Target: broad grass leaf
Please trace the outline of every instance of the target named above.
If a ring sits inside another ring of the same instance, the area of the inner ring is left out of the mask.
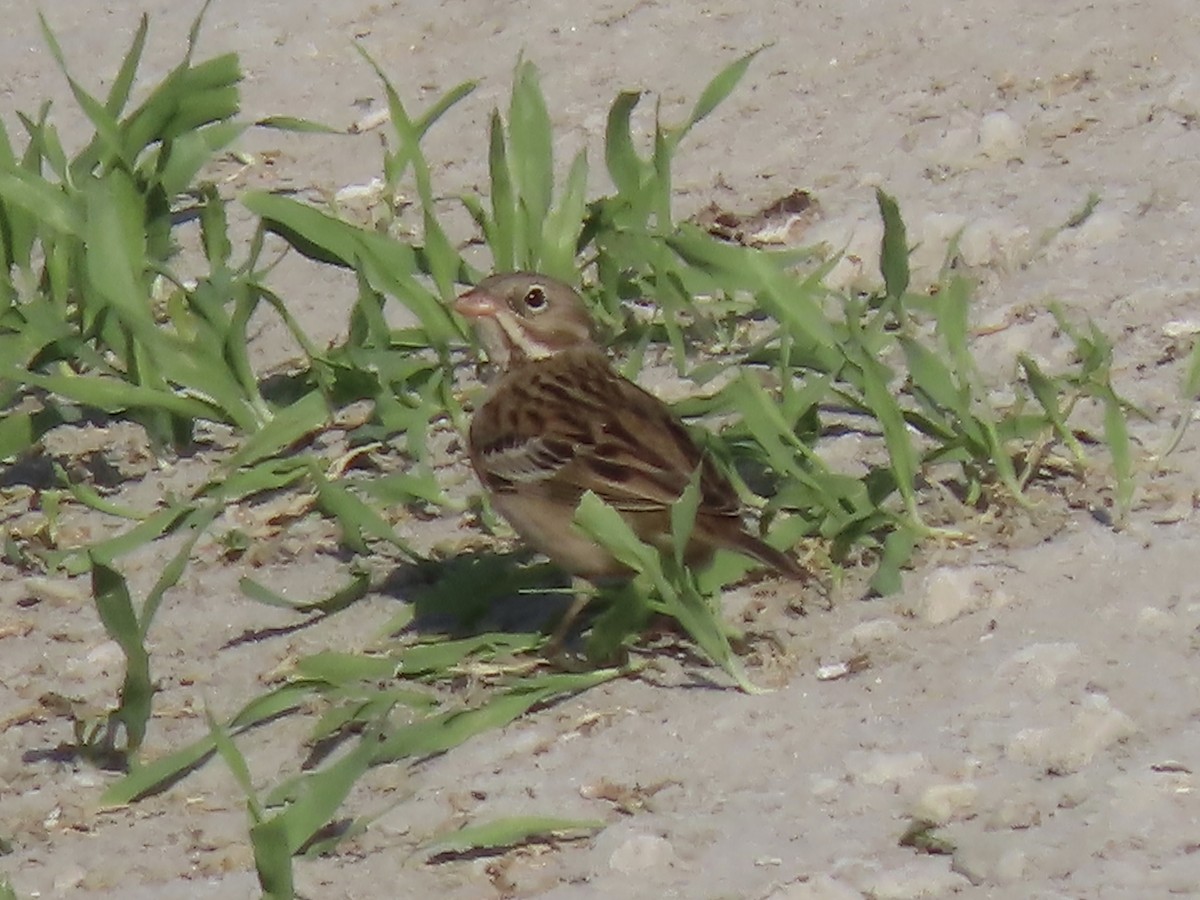
[[[180,524],[179,529],[191,532],[180,547],[162,569],[144,602],[139,620],[142,642],[146,640],[150,626],[156,615],[165,593],[179,581],[190,560],[193,548],[223,508],[215,504],[210,504],[190,511]]]
[[[0,173],[0,197],[6,205],[15,205],[28,215],[30,223],[35,223],[38,230],[48,229],[53,232],[78,238],[84,237],[84,213],[82,207],[73,196],[59,187],[24,169],[14,169]],[[11,212],[6,212],[6,216],[11,216]]]
[[[239,587],[246,596],[266,605],[287,609],[303,614],[316,613],[328,615],[346,608],[368,594],[370,586],[369,574],[360,572],[354,574],[349,583],[337,589],[325,598],[309,601],[297,601],[286,598],[272,591],[253,579],[245,577],[239,580]]]
[[[1084,461],[1086,457],[1084,450],[1070,427],[1060,405],[1063,385],[1056,379],[1051,379],[1030,355],[1022,353],[1017,358],[1025,377],[1025,382],[1040,405],[1050,425],[1078,462]]]
[[[882,596],[888,596],[899,592],[902,586],[901,570],[910,560],[915,549],[917,537],[915,530],[909,527],[900,526],[890,532],[884,540],[877,568],[870,582],[870,589]]]
[[[676,140],[680,139],[690,131],[694,126],[712,113],[721,103],[725,101],[740,82],[752,61],[765,48],[761,47],[744,55],[727,66],[711,79],[702,92],[685,123],[678,130]]]
[[[329,410],[324,397],[319,391],[314,390],[275,413],[269,422],[250,436],[226,463],[226,468],[231,470],[253,465],[280,452],[325,427],[329,419]]]
[[[247,804],[253,820],[257,823],[262,820],[262,809],[253,786],[248,764],[244,756],[236,746],[227,728],[216,720],[210,709],[206,706],[204,712],[210,735],[215,749],[230,770],[247,800]]]
[[[336,135],[346,135],[346,130],[305,118],[282,115],[273,115],[258,119],[254,123],[254,127],[296,133],[310,133]]]
[[[210,163],[215,155],[238,139],[246,130],[245,123],[234,121],[220,121],[201,129],[184,133],[171,142],[169,153],[163,152],[155,159],[157,180],[166,196],[174,196],[188,191],[203,168]]]
[[[377,747],[373,762],[384,763],[446,751],[481,733],[507,725],[536,706],[556,698],[580,692],[622,675],[623,669],[598,669],[590,672],[526,678],[502,693],[491,697],[479,707],[445,712],[402,727],[389,734]]]
[[[1134,491],[1132,445],[1129,434],[1124,407],[1117,395],[1109,388],[1101,392],[1101,398],[1104,408],[1104,429],[1105,441],[1111,456],[1117,485],[1117,504],[1118,516],[1123,516],[1129,511]]]
[[[635,198],[641,189],[645,164],[638,155],[632,140],[631,115],[642,96],[641,92],[623,92],[618,95],[608,112],[605,136],[605,163],[609,175],[617,189],[619,195]]]
[[[326,682],[333,686],[345,686],[364,681],[388,681],[396,677],[398,666],[397,660],[392,656],[370,656],[362,654],[332,651],[323,651],[301,658],[295,662],[295,672],[304,678]]]
[[[672,505],[670,512],[672,543],[675,559],[680,566],[684,566],[685,552],[693,531],[696,516],[700,503],[700,481],[702,468],[698,467],[692,474],[687,486],[676,503]]]
[[[135,766],[130,773],[107,788],[98,802],[104,808],[122,806],[166,789],[193,770],[214,751],[214,743],[211,734],[154,761]],[[316,687],[310,682],[294,681],[252,699],[227,723],[227,728],[236,733],[297,709],[310,699]]]
[[[580,151],[573,161],[556,208],[547,217],[544,225],[541,258],[539,262],[540,270],[552,276],[569,281],[574,280],[576,276],[575,259],[586,213],[587,159],[584,151]]]
[[[541,88],[538,70],[531,62],[522,59],[516,67],[508,117],[509,163],[517,190],[516,199],[519,225],[526,235],[527,256],[523,259],[518,257],[517,262],[520,267],[535,268],[540,256],[544,223],[550,209],[554,174],[552,132],[549,115]]]
[[[119,645],[125,657],[125,672],[120,693],[119,705],[112,716],[124,726],[127,738],[127,753],[135,753],[143,742],[151,710],[153,687],[150,676],[149,657],[144,645],[144,637],[124,578],[92,553],[92,592],[98,615],[109,637]]]
[[[420,559],[419,555],[407,543],[402,540],[376,510],[365,503],[342,485],[326,478],[314,460],[309,471],[317,490],[317,503],[322,510],[337,521],[342,530],[342,540],[350,547],[361,553],[368,553],[365,537],[371,537],[390,543],[410,559]]]
[[[291,859],[292,853],[288,845],[288,823],[280,817],[276,816],[256,824],[249,830],[256,871],[262,891],[263,900],[291,900],[295,897],[294,878]]]
[[[860,375],[863,397],[872,414],[880,422],[890,460],[890,467],[895,476],[895,487],[900,493],[910,514],[915,518],[917,514],[917,502],[915,488],[915,479],[919,466],[918,457],[903,412],[889,386],[891,372],[870,354],[856,347],[850,359],[857,367]]]
[[[307,774],[297,781],[298,796],[279,813],[267,821],[279,821],[281,831],[268,831],[274,837],[282,836],[289,856],[294,855],[322,828],[331,820],[352,788],[374,762],[380,736],[372,730],[365,733],[350,752],[319,771]]]
[[[149,19],[147,14],[143,13],[140,18],[138,27],[128,50],[123,58],[117,74],[114,78],[105,101],[105,109],[112,117],[118,117],[127,104],[144,48],[148,27]]]
[[[572,840],[591,836],[604,828],[606,824],[599,820],[584,820],[531,816],[503,818],[465,827],[436,836],[422,848],[434,857],[473,851],[497,851],[516,847],[535,842]]]
[[[907,237],[906,229],[895,199],[877,187],[876,197],[884,227],[881,250],[881,272],[884,278],[886,292],[888,297],[894,300],[899,300],[907,290],[910,282]]]

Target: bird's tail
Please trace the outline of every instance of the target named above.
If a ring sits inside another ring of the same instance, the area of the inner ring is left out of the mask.
[[[762,540],[743,530],[739,530],[729,548],[747,555],[773,569],[781,575],[802,582],[806,582],[812,580],[812,573],[797,560],[785,553],[769,545]]]

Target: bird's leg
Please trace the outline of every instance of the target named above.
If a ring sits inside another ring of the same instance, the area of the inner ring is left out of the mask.
[[[572,589],[574,596],[571,604],[554,629],[545,648],[546,655],[552,658],[558,656],[562,651],[571,628],[575,621],[590,601],[594,593],[592,585],[585,579],[575,576],[572,580]]]

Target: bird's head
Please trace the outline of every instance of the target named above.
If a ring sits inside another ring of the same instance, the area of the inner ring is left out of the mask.
[[[492,275],[458,298],[454,307],[460,314],[472,320],[492,362],[504,369],[522,361],[543,359],[569,348],[593,342],[592,321],[583,300],[568,284],[538,273],[514,272]]]

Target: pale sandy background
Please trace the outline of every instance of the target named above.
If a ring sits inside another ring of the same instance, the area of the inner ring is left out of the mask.
[[[903,595],[788,618],[768,594],[757,625],[781,634],[787,654],[760,677],[780,687],[765,696],[628,681],[590,692],[412,770],[378,770],[353,795],[348,811],[383,815],[335,858],[296,864],[306,897],[785,898],[1098,898],[1194,896],[1200,884],[1200,805],[1193,772],[1200,767],[1200,593],[1195,584],[1195,439],[1189,436],[1163,476],[1145,480],[1129,527],[1116,533],[1080,507],[1044,543],[987,544],[939,557],[908,576]],[[927,278],[956,230],[978,279],[979,354],[1001,383],[1023,349],[1055,366],[1067,358],[1046,306],[1051,300],[1095,317],[1116,341],[1120,387],[1151,415],[1134,430],[1147,455],[1162,445],[1179,413],[1180,358],[1199,319],[1200,39],[1192,2],[934,2],[473,2],[214,2],[199,51],[241,53],[247,115],[302,114],[344,127],[380,104],[380,87],[351,44],[361,40],[418,108],[466,78],[481,87],[429,135],[439,191],[449,195],[484,183],[486,115],[507,97],[511,67],[521,51],[540,66],[563,161],[584,145],[597,165],[606,106],[621,88],[655,89],[673,118],[721,65],[766,43],[738,92],[687,143],[676,177],[682,214],[710,202],[749,211],[801,187],[815,192],[825,216],[810,235],[863,257],[834,273],[845,284],[870,275],[877,234],[872,191],[881,184],[901,202]],[[48,689],[103,704],[116,691],[120,668],[80,583],[24,584],[0,569],[0,695],[0,834],[16,847],[0,864],[21,897],[232,898],[256,896],[241,797],[219,763],[133,809],[97,814],[93,804],[108,776],[46,753],[69,736],[65,721],[22,717]],[[292,620],[239,597],[236,570],[207,559],[170,596],[151,637],[162,691],[148,746],[157,753],[201,733],[203,702],[228,715],[286,658],[328,646],[352,648],[396,611],[396,599],[376,595],[319,628],[230,645],[241,634]],[[79,78],[93,87],[112,75],[143,9],[153,18],[144,74],[157,79],[178,57],[195,4],[48,0],[42,4]],[[606,819],[610,826],[593,841],[432,868],[412,852],[423,839],[456,823],[524,813]],[[279,156],[229,183],[332,191],[379,173],[378,138],[253,134],[245,146]],[[27,2],[0,1],[0,117],[15,134],[15,113],[53,97],[68,145],[82,134]],[[321,341],[336,337],[354,285],[291,260],[276,273],[274,285]],[[313,595],[338,577],[328,535],[297,532],[267,570],[272,585]],[[300,731],[287,723],[241,741],[260,784],[298,766]],[[944,822],[955,856],[925,856],[897,844],[914,813]],[[122,495],[140,501],[203,478],[199,464],[153,467]],[[648,789],[645,804],[626,816],[594,795],[601,782]],[[818,681],[817,667],[867,652],[872,668],[844,680]],[[267,325],[253,348],[264,365],[291,355],[279,329]],[[1084,227],[1054,233],[1094,192],[1103,200]],[[130,577],[144,591],[164,557],[144,554]],[[115,435],[80,437],[110,449]]]

